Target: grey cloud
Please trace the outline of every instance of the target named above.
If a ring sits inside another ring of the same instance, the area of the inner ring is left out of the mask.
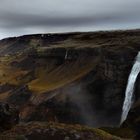
[[[93,24],[93,25],[105,23],[112,22],[118,22],[122,20],[122,21],[132,19],[130,20],[135,20],[135,17],[133,15],[130,19],[130,14],[125,15],[123,14],[119,15],[115,14],[103,15],[98,15],[94,16],[90,15],[78,17],[72,16],[74,17],[67,17],[63,16],[61,17],[57,17],[45,16],[44,15],[40,16],[31,14],[23,14],[13,13],[15,14],[9,13],[5,13],[5,15],[4,16],[0,14],[0,19],[1,17],[2,22],[0,22],[0,26],[6,29],[18,29],[22,28],[38,26],[45,27],[56,27],[65,26],[65,27],[69,26],[73,27],[74,26],[88,25]]]
[[[30,15],[22,14],[14,14],[8,13],[10,14],[6,14],[2,17],[1,15],[0,18],[2,19],[2,23],[1,21],[0,24],[3,28],[18,28],[34,26],[49,26],[47,27],[53,26],[51,27],[58,26],[72,26],[81,25],[92,24],[96,24],[101,22],[114,20],[117,17],[117,19],[120,18],[120,19],[124,17],[118,17],[113,15],[97,16],[98,17],[93,16],[89,16],[75,17],[55,17],[47,16],[49,17],[43,16]]]
[[[35,33],[42,32],[42,30],[47,31],[54,32],[60,31],[82,31],[86,31],[87,29],[92,30],[99,29],[101,30],[106,28],[110,29],[123,28],[127,27],[129,25],[130,28],[139,27],[138,25],[140,22],[140,14],[139,16],[140,10],[139,8],[140,4],[140,0],[120,0],[116,1],[108,0],[77,0],[75,3],[75,0],[60,0],[56,1],[52,0],[35,0],[37,1],[31,0],[23,0],[19,2],[18,0],[1,0],[0,11],[0,39],[2,35],[7,36],[14,35],[14,31],[16,36],[18,34]]]

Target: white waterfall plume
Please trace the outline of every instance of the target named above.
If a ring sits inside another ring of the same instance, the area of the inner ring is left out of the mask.
[[[137,57],[136,55],[136,60],[132,68],[131,72],[129,76],[127,85],[125,93],[125,99],[123,104],[122,113],[121,120],[121,124],[126,120],[128,113],[133,103],[133,99],[134,95],[133,95],[135,83],[138,75],[140,71],[140,53],[139,51]]]

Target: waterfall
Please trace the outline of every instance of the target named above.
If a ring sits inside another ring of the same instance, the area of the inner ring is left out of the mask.
[[[68,50],[66,50],[65,57],[65,61],[67,59],[68,55]]]
[[[132,68],[131,72],[129,76],[127,85],[125,93],[125,98],[122,109],[121,124],[126,120],[127,116],[133,102],[133,99],[134,95],[133,97],[134,88],[136,80],[137,77],[140,71],[140,53],[139,51],[137,57],[136,55],[136,60]]]

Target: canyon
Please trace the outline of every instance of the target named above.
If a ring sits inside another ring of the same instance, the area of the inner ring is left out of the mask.
[[[127,31],[104,31],[98,32],[76,33],[50,34],[29,35],[18,37],[4,39],[0,41],[0,102],[7,103],[11,106],[19,110],[19,118],[22,123],[28,123],[32,121],[47,122],[64,123],[68,125],[73,124],[87,125],[91,127],[104,129],[115,128],[126,128],[133,131],[133,136],[139,137],[140,111],[140,97],[139,93],[140,89],[140,76],[138,75],[135,85],[134,96],[134,102],[128,114],[126,121],[120,126],[122,110],[128,78],[134,63],[136,55],[140,50],[140,30],[129,30]]]

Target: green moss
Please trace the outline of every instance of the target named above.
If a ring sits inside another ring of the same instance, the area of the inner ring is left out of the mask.
[[[16,136],[15,140],[26,140],[26,139],[23,135],[20,135]]]
[[[131,128],[100,128],[103,130],[113,135],[118,136],[124,138],[133,138],[134,137],[134,133]]]
[[[26,138],[22,135],[13,136],[7,135],[0,135],[0,140],[26,140]]]

